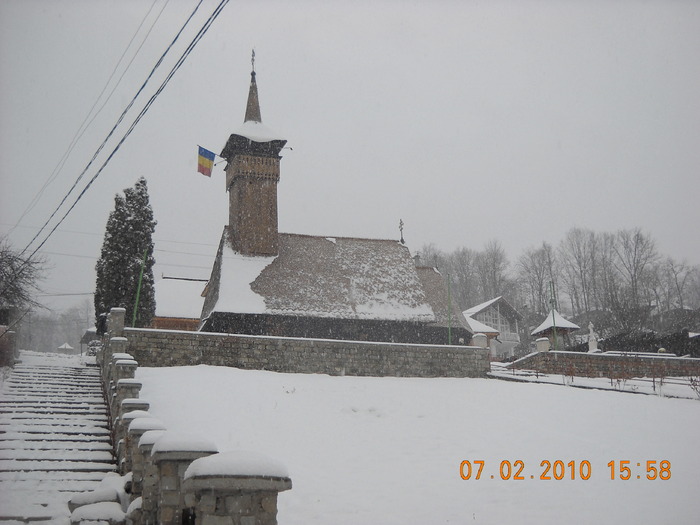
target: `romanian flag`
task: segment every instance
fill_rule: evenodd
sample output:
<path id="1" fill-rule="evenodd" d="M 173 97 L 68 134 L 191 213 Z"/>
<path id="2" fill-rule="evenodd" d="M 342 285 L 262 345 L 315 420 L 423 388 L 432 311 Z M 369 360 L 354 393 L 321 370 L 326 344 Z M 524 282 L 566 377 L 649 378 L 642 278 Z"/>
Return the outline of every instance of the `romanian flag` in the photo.
<path id="1" fill-rule="evenodd" d="M 212 168 L 214 163 L 215 155 L 214 153 L 200 146 L 199 145 L 198 162 L 198 172 L 206 176 L 211 176 Z"/>

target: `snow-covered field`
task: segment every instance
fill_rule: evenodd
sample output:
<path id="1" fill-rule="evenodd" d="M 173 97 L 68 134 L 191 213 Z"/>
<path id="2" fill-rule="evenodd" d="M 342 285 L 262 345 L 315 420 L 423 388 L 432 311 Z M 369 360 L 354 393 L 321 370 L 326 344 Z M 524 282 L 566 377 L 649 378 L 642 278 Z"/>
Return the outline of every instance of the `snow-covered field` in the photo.
<path id="1" fill-rule="evenodd" d="M 279 495 L 279 524 L 438 524 L 443 523 L 540 524 L 558 523 L 691 524 L 700 518 L 700 498 L 696 497 L 700 474 L 700 401 L 486 379 L 367 378 L 285 374 L 205 366 L 166 368 L 140 368 L 136 376 L 144 382 L 141 397 L 151 403 L 151 413 L 165 422 L 170 430 L 199 434 L 216 441 L 220 451 L 240 449 L 260 451 L 287 464 L 294 488 Z M 647 480 L 647 461 L 671 462 L 662 475 L 671 479 Z M 460 478 L 460 464 L 467 459 L 475 468 L 470 480 Z M 503 480 L 499 472 L 503 460 L 512 464 L 511 479 Z M 583 461 L 590 462 L 590 479 L 580 479 Z M 630 467 L 630 480 L 618 479 L 621 465 Z M 541 462 L 550 461 L 549 480 L 540 479 L 546 468 Z M 480 480 L 476 480 L 477 461 L 485 461 Z M 563 479 L 555 480 L 554 461 L 560 460 L 557 477 L 564 471 Z M 612 481 L 608 462 L 614 461 L 616 478 Z M 513 479 L 519 466 L 522 461 L 521 481 Z M 575 480 L 571 480 L 570 461 L 575 461 Z"/>

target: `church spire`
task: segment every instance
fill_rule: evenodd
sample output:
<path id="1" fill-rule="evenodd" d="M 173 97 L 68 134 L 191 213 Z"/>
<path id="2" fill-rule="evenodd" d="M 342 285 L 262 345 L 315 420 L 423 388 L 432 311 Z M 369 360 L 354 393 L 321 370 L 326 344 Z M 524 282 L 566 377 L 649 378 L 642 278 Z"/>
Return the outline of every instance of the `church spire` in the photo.
<path id="1" fill-rule="evenodd" d="M 226 189 L 229 193 L 229 239 L 234 250 L 245 256 L 278 256 L 278 230 L 277 187 L 280 177 L 280 152 L 287 142 L 261 123 L 260 110 L 254 65 L 255 54 L 253 50 L 252 61 L 251 82 L 244 123 L 232 133 L 222 151 L 221 156 L 227 160 L 226 173 Z"/>
<path id="2" fill-rule="evenodd" d="M 255 52 L 253 48 L 252 52 L 251 65 L 252 63 L 251 80 L 244 122 L 248 122 L 249 121 L 262 122 L 260 110 L 257 86 L 256 82 L 255 61 Z"/>

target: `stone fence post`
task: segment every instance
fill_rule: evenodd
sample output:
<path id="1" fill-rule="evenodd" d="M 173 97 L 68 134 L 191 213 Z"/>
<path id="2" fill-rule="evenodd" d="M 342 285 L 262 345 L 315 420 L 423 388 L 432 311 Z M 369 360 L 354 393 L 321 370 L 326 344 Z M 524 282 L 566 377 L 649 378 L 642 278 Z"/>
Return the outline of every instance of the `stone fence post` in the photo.
<path id="1" fill-rule="evenodd" d="M 123 337 L 124 333 L 125 321 L 125 315 L 126 311 L 125 308 L 111 308 L 111 309 L 107 317 L 107 327 L 110 337 Z"/>
<path id="2" fill-rule="evenodd" d="M 138 398 L 142 383 L 135 379 L 121 379 L 116 382 L 115 389 L 110 404 L 110 409 L 112 414 L 117 414 L 123 400 L 129 398 Z"/>
<path id="3" fill-rule="evenodd" d="M 138 454 L 134 456 L 132 476 L 132 500 L 142 496 L 142 519 L 141 523 L 147 525 L 155 523 L 157 512 L 157 506 L 159 485 L 158 480 L 158 471 L 151 454 L 154 443 L 166 433 L 162 430 L 151 430 L 145 432 L 141 437 L 138 443 Z"/>
<path id="4" fill-rule="evenodd" d="M 472 336 L 472 345 L 475 346 L 482 348 L 488 348 L 488 339 L 486 335 L 482 333 L 477 333 Z"/>
<path id="5" fill-rule="evenodd" d="M 193 461 L 217 453 L 217 447 L 213 442 L 196 437 L 167 433 L 155 442 L 152 449 L 152 460 L 158 470 L 159 485 L 157 511 L 157 523 L 164 525 L 178 525 L 183 522 L 182 513 L 186 506 L 181 484 L 187 469 Z"/>
<path id="6" fill-rule="evenodd" d="M 550 350 L 550 340 L 546 337 L 541 337 L 536 340 L 536 351 L 539 352 L 546 352 Z"/>
<path id="7" fill-rule="evenodd" d="M 186 504 L 191 514 L 195 515 L 195 525 L 277 525 L 277 499 L 278 493 L 292 488 L 291 480 L 284 465 L 261 454 L 251 452 L 237 451 L 217 454 L 195 460 L 186 471 L 183 486 Z"/>
<path id="8" fill-rule="evenodd" d="M 146 431 L 157 430 L 165 431 L 166 428 L 160 419 L 149 416 L 145 417 L 138 417 L 132 420 L 128 427 L 125 438 L 124 449 L 124 471 L 134 473 L 136 469 L 135 462 L 139 460 L 139 451 L 138 446 L 141 438 Z"/>

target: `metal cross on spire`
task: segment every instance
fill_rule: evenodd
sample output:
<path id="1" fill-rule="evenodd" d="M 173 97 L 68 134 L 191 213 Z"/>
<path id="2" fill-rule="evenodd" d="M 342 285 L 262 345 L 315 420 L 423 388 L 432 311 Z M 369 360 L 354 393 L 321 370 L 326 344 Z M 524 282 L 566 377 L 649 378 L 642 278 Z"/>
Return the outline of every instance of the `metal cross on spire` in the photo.
<path id="1" fill-rule="evenodd" d="M 255 51 L 253 47 L 252 52 L 251 61 L 252 67 L 252 71 L 255 72 Z"/>
<path id="2" fill-rule="evenodd" d="M 400 219 L 399 224 L 399 228 L 401 236 L 400 242 L 402 243 L 400 244 L 405 244 L 404 238 L 403 235 L 403 228 L 404 224 L 402 220 L 403 219 Z"/>

